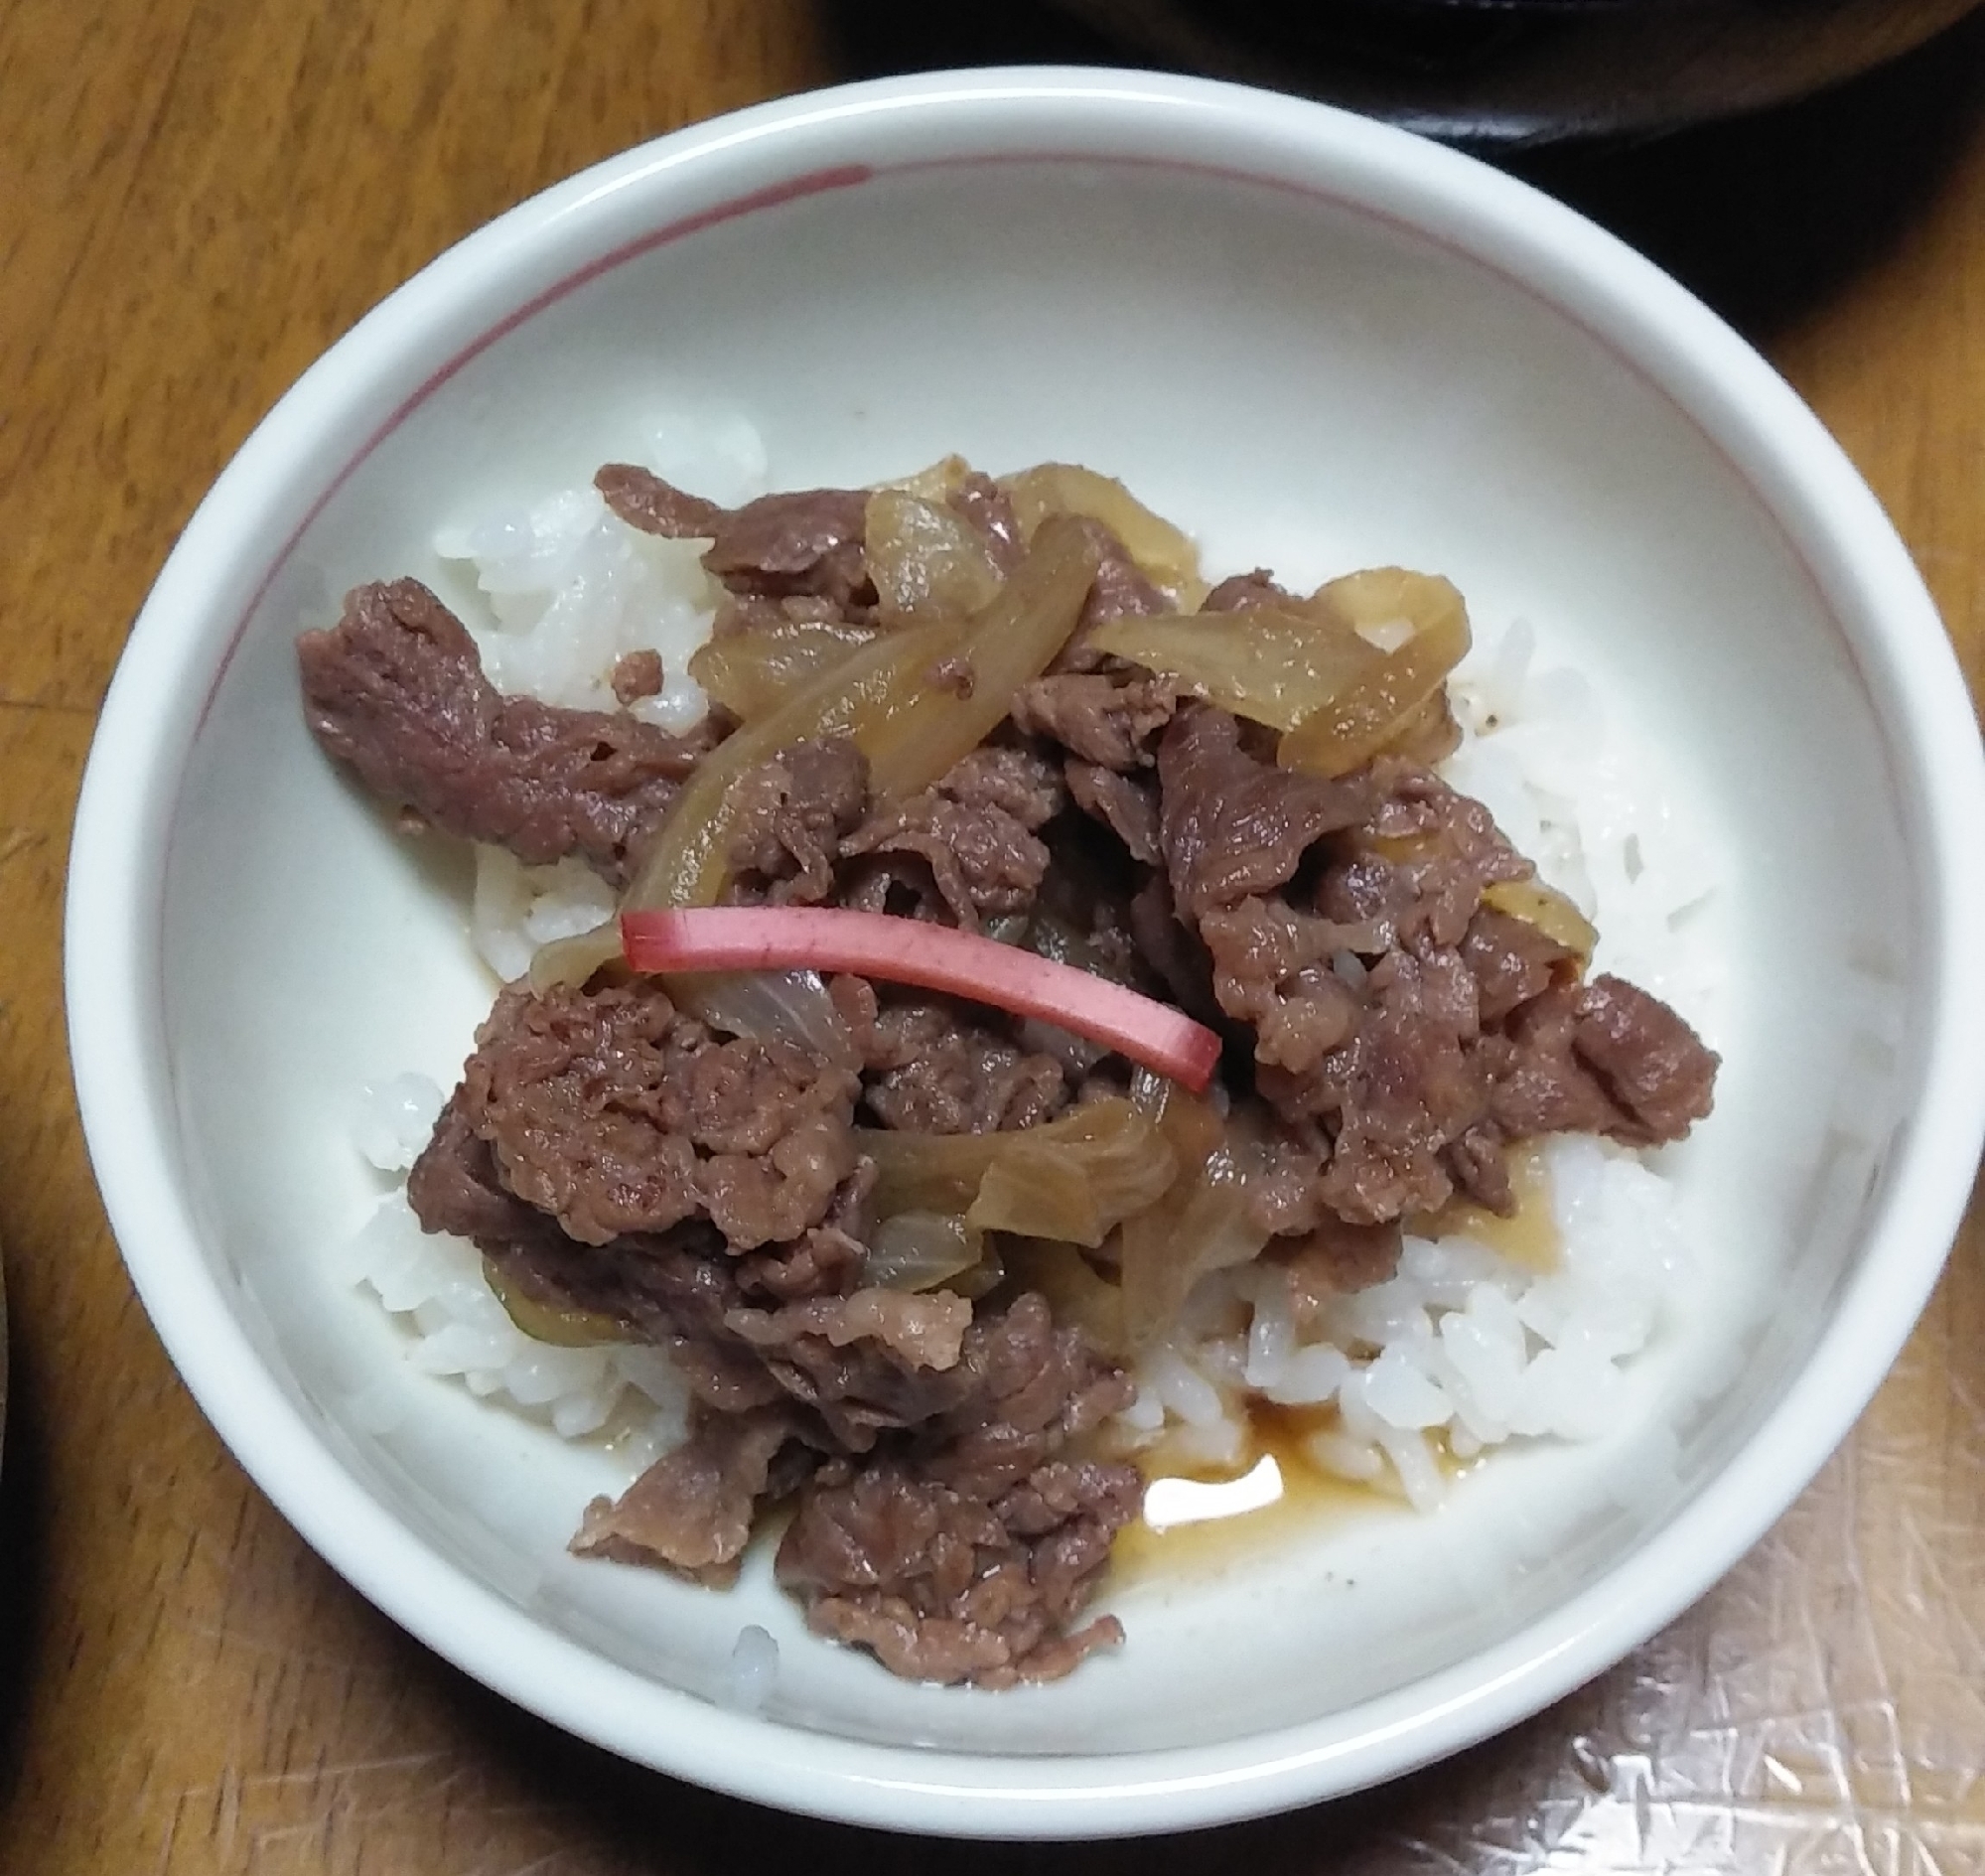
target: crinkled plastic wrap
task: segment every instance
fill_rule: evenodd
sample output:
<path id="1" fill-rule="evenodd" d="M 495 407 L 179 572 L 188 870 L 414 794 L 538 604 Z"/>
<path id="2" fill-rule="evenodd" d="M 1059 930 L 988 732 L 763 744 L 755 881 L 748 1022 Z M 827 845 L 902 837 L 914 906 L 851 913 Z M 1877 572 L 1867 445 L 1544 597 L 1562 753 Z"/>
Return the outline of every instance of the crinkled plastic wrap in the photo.
<path id="1" fill-rule="evenodd" d="M 1932 1304 L 1900 1363 L 1847 1444 L 1770 1535 L 1704 1601 L 1611 1673 L 1532 1722 L 1463 1757 L 1347 1806 L 1353 1815 L 1309 1814 L 1336 1851 L 1314 1866 L 1373 1876 L 1394 1871 L 1495 1872 L 1871 1872 L 1875 1876 L 1946 1876 L 1985 1869 L 1985 1196 L 1979 1196 Z"/>

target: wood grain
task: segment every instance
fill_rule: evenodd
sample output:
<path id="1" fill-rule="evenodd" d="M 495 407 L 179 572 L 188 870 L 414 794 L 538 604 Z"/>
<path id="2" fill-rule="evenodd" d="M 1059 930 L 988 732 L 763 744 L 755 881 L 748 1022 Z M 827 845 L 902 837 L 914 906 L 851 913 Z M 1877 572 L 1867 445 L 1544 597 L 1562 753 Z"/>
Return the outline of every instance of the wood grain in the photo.
<path id="1" fill-rule="evenodd" d="M 442 1876 L 926 1867 L 931 1847 L 761 1813 L 623 1767 L 516 1713 L 427 1655 L 345 1587 L 248 1486 L 181 1388 L 125 1283 L 85 1167 L 64 1057 L 58 924 L 71 808 L 95 710 L 142 593 L 204 489 L 267 406 L 325 345 L 434 253 L 500 209 L 591 160 L 689 119 L 864 69 L 1045 51 L 1023 15 L 903 16 L 878 36 L 873 9 L 779 0 L 458 0 L 432 7 L 373 0 L 16 0 L 0 13 L 0 1225 L 13 1317 L 13 1371 L 0 1509 L 0 1870 L 9 1876 L 407 1871 Z M 1671 258 L 1757 335 L 1865 470 L 1929 575 L 1978 697 L 1985 678 L 1985 138 L 1976 33 L 1892 81 L 1873 114 L 1852 98 L 1710 147 L 1560 164 L 1542 176 Z M 1176 1869 L 1607 1866 L 1606 1847 L 1547 1830 L 1575 1742 L 1618 1721 L 1672 1657 L 1741 1631 L 1831 1559 L 1844 1596 L 1935 1627 L 1946 1662 L 1973 1667 L 1985 1614 L 1979 1341 L 1985 1296 L 1977 1207 L 1966 1242 L 1902 1369 L 1794 1523 L 1672 1636 L 1563 1709 L 1440 1772 L 1353 1804 L 1167 1846 Z M 1975 1800 L 1924 1789 L 1882 1827 L 1985 1859 Z M 1153 1852 L 1133 1845 L 1019 1853 L 984 1847 L 942 1851 L 952 1869 L 1141 1870 Z M 1889 1721 L 1925 1737 L 1942 1726 L 1947 1677 L 1890 1653 Z M 1758 1839 L 1730 1836 L 1696 1866 L 1749 1868 Z M 1733 149 L 1750 183 L 1736 190 L 1712 159 Z M 1758 228 L 1723 224 L 1748 189 Z"/>

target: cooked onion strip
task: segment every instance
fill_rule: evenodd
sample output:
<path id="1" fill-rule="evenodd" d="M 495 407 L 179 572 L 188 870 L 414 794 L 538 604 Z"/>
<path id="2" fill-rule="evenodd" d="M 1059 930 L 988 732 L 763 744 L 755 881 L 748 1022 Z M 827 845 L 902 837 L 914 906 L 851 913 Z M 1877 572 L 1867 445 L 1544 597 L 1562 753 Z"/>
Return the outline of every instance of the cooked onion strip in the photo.
<path id="1" fill-rule="evenodd" d="M 1497 882 L 1487 887 L 1482 894 L 1482 904 L 1529 925 L 1576 955 L 1582 965 L 1589 963 L 1598 940 L 1597 931 L 1567 896 L 1535 878 L 1525 880 Z"/>
<path id="2" fill-rule="evenodd" d="M 966 1227 L 1095 1247 L 1119 1222 L 1158 1203 L 1177 1177 L 1178 1158 L 1154 1120 L 1122 1096 L 1089 1101 L 1053 1121 L 1023 1130 L 971 1135 L 930 1135 L 867 1129 L 857 1134 L 859 1150 L 875 1161 L 879 1175 L 874 1200 L 880 1212 L 960 1210 Z"/>
<path id="3" fill-rule="evenodd" d="M 1125 1220 L 1119 1238 L 1123 1330 L 1133 1350 L 1151 1347 L 1172 1329 L 1195 1285 L 1205 1275 L 1253 1260 L 1267 1241 L 1268 1231 L 1249 1221 L 1248 1143 L 1237 1123 L 1224 1122 L 1210 1104 L 1174 1086 L 1165 1090 L 1156 1118 L 1182 1169 L 1161 1202 Z"/>
<path id="4" fill-rule="evenodd" d="M 780 619 L 736 624 L 702 645 L 688 659 L 687 672 L 711 699 L 745 724 L 770 714 L 812 680 L 837 667 L 877 636 L 875 630 L 841 621 Z"/>
<path id="5" fill-rule="evenodd" d="M 1119 481 L 1078 465 L 1048 463 L 1002 479 L 1024 538 L 1031 540 L 1048 519 L 1057 515 L 1082 516 L 1099 521 L 1112 531 L 1145 575 L 1181 606 L 1196 606 L 1207 590 L 1200 575 L 1198 550 L 1188 535 L 1139 502 Z"/>
<path id="6" fill-rule="evenodd" d="M 561 1348 L 579 1348 L 630 1343 L 636 1339 L 632 1331 L 617 1319 L 604 1313 L 540 1303 L 507 1281 L 493 1258 L 484 1258 L 484 1272 L 488 1284 L 517 1330 L 534 1341 Z"/>
<path id="7" fill-rule="evenodd" d="M 1387 649 L 1377 663 L 1284 735 L 1278 750 L 1278 765 L 1333 777 L 1347 773 L 1377 754 L 1412 724 L 1469 649 L 1471 636 L 1463 597 L 1448 580 L 1397 568 L 1376 568 L 1350 575 L 1323 587 L 1312 603 L 1329 605 L 1365 640 Z"/>
<path id="8" fill-rule="evenodd" d="M 1252 607 L 1240 612 L 1117 618 L 1091 627 L 1086 641 L 1093 648 L 1174 677 L 1191 693 L 1235 714 L 1288 732 L 1384 662 L 1384 655 L 1330 607 L 1309 610 L 1294 604 L 1288 607 Z"/>
<path id="9" fill-rule="evenodd" d="M 620 919 L 624 953 L 632 969 L 662 974 L 794 969 L 846 971 L 953 994 L 1024 1016 L 1037 1017 L 1088 1038 L 1197 1090 L 1205 1087 L 1221 1051 L 1218 1035 L 1170 1006 L 1032 952 L 953 929 L 890 915 L 829 908 L 749 907 L 628 912 Z"/>
<path id="10" fill-rule="evenodd" d="M 959 513 L 941 503 L 907 491 L 884 489 L 869 496 L 865 526 L 865 551 L 869 573 L 878 593 L 878 612 L 886 627 L 976 615 L 994 600 L 1003 578 L 983 535 Z"/>

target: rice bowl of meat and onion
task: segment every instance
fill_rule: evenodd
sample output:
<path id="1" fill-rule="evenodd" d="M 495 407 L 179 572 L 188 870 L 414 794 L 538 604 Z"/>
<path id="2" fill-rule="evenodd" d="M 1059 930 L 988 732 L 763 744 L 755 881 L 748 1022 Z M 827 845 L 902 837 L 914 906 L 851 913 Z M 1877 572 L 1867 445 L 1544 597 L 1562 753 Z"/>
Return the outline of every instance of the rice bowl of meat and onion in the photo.
<path id="1" fill-rule="evenodd" d="M 310 372 L 242 451 L 161 576 L 107 704 L 76 828 L 68 979 L 78 1089 L 97 1175 L 134 1279 L 177 1364 L 236 1453 L 311 1541 L 398 1622 L 505 1694 L 635 1759 L 750 1797 L 872 1823 L 988 1834 L 1104 1834 L 1205 1823 L 1350 1790 L 1481 1737 L 1594 1673 L 1705 1587 L 1823 1459 L 1900 1345 L 1949 1240 L 1985 1116 L 1955 935 L 1980 916 L 1978 747 L 1922 589 L 1868 495 L 1788 392 L 1706 312 L 1592 227 L 1459 157 L 1316 107 L 1184 80 L 1052 72 L 908 80 L 775 106 L 638 151 L 513 213 L 411 282 Z M 432 764 L 368 730 L 425 694 L 450 734 L 620 778 L 593 802 L 485 779 L 482 808 L 451 806 Z M 1366 748 L 1303 686 L 1332 658 L 1376 697 L 1437 641 L 1447 661 Z M 836 497 L 796 537 L 766 525 L 805 490 Z M 1083 977 L 1123 1000 L 1089 1025 Z"/>

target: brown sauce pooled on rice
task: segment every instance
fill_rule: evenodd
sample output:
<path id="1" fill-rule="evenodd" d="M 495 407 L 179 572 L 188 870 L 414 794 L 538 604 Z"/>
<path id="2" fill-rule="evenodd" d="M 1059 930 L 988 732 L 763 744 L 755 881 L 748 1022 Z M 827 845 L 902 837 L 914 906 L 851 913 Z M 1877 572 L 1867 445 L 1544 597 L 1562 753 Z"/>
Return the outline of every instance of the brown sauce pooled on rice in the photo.
<path id="1" fill-rule="evenodd" d="M 626 465 L 601 471 L 600 492 L 629 526 L 698 541 L 722 595 L 711 643 L 689 665 L 716 703 L 705 726 L 678 738 L 621 711 L 574 711 L 496 692 L 465 627 L 410 579 L 356 589 L 338 625 L 299 642 L 306 715 L 321 743 L 394 810 L 536 864 L 575 854 L 637 905 L 843 906 L 985 933 L 1177 1006 L 1224 1038 L 1225 1062 L 1205 1096 L 1166 1088 L 1090 1040 L 991 1007 L 860 978 L 642 979 L 593 946 L 501 992 L 407 1190 L 422 1226 L 471 1238 L 525 1332 L 625 1338 L 669 1350 L 695 1398 L 689 1437 L 619 1498 L 588 1507 L 575 1550 L 725 1583 L 776 1506 L 788 1510 L 776 1571 L 818 1633 L 867 1650 L 901 1675 L 993 1687 L 1060 1676 L 1122 1632 L 1089 1609 L 1110 1560 L 1164 1550 L 1137 1519 L 1147 1481 L 1119 1444 L 1134 1359 L 1168 1331 L 1199 1276 L 1250 1260 L 1302 1284 L 1359 1287 L 1390 1272 L 1404 1224 L 1436 1218 L 1528 1262 L 1550 1248 L 1525 1217 L 1539 1135 L 1593 1131 L 1633 1147 L 1677 1138 L 1709 1110 L 1717 1060 L 1665 1003 L 1587 966 L 1593 934 L 1473 802 L 1431 772 L 1460 740 L 1443 682 L 1468 641 L 1459 596 L 1444 582 L 1382 568 L 1296 598 L 1259 571 L 1205 588 L 1184 536 L 1091 472 L 1054 465 L 996 483 L 954 461 L 891 491 L 799 491 L 724 510 Z M 1286 1459 L 1281 1509 L 1226 1520 L 1250 1541 L 1303 1509 L 1366 1498 L 1297 1461 L 1313 1416 L 1262 1407 L 1253 1456 Z M 624 703 L 653 693 L 663 673 L 645 657 L 614 673 Z"/>

